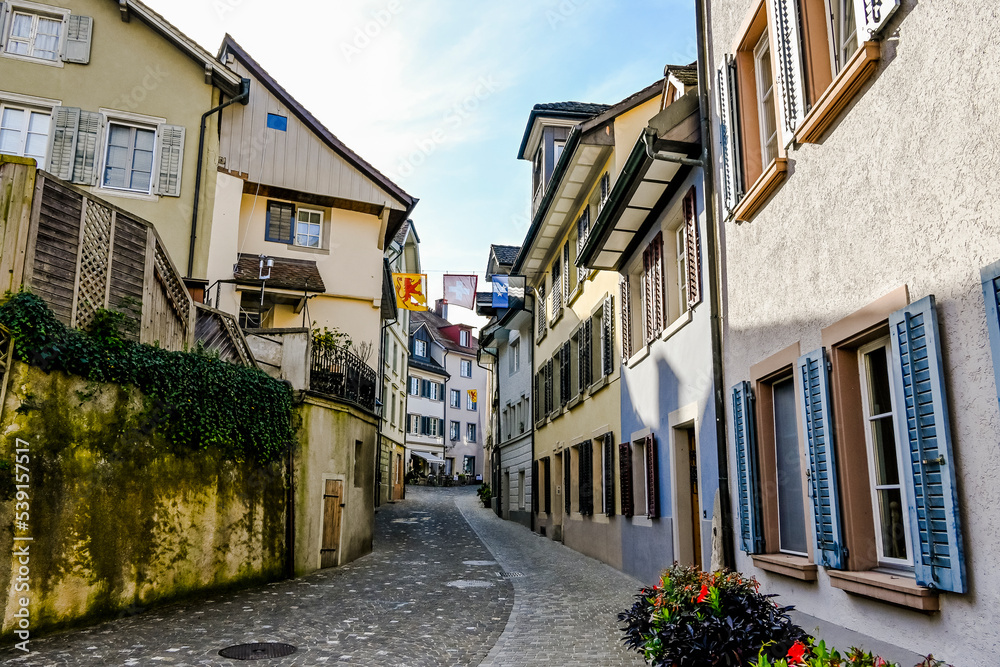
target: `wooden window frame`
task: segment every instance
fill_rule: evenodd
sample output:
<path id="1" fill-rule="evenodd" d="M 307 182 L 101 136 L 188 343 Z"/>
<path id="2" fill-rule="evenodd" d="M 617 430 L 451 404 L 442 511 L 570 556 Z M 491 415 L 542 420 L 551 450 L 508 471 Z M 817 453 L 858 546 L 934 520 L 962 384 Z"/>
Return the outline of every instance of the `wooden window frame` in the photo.
<path id="1" fill-rule="evenodd" d="M 29 129 L 32 116 L 36 114 L 47 116 L 49 126 L 45 136 L 46 141 L 45 152 L 40 161 L 36 159 L 38 169 L 46 169 L 48 157 L 48 144 L 54 128 L 53 107 L 37 107 L 4 100 L 0 100 L 0 126 L 3 122 L 4 112 L 8 110 L 16 110 L 25 113 L 23 127 L 20 131 L 22 135 L 19 151 L 14 153 L 3 153 L 24 157 L 33 157 L 25 155 L 29 133 Z"/>
<path id="2" fill-rule="evenodd" d="M 319 209 L 304 207 L 297 207 L 295 213 L 295 228 L 293 236 L 293 245 L 299 248 L 318 249 L 324 249 L 325 229 L 325 214 L 323 210 Z M 299 243 L 299 225 L 309 225 L 314 224 L 308 221 L 303 222 L 300 218 L 302 213 L 315 214 L 319 215 L 319 231 L 316 235 L 317 243 L 316 245 L 303 244 Z M 314 236 L 313 234 L 307 233 L 303 235 L 309 238 Z"/>
<path id="3" fill-rule="evenodd" d="M 63 58 L 63 49 L 66 39 L 68 11 L 61 11 L 57 8 L 52 6 L 29 2 L 16 2 L 8 2 L 7 15 L 0 36 L 3 56 L 51 66 L 62 67 L 64 63 Z M 60 23 L 57 48 L 53 59 L 33 55 L 34 47 L 37 36 L 38 25 L 41 19 L 53 20 Z M 14 18 L 18 13 L 32 17 L 31 34 L 27 41 L 28 53 L 22 54 L 10 51 L 10 45 L 13 40 L 19 43 L 26 43 L 20 38 L 12 38 L 11 33 L 13 28 Z"/>

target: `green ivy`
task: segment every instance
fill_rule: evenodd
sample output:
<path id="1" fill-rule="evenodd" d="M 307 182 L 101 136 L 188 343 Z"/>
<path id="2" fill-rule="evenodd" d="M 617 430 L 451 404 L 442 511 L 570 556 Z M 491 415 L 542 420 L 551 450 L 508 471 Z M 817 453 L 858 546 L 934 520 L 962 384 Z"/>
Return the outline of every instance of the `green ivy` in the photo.
<path id="1" fill-rule="evenodd" d="M 14 338 L 14 357 L 48 372 L 63 371 L 96 382 L 134 385 L 150 399 L 150 414 L 155 429 L 175 445 L 196 449 L 219 449 L 230 459 L 265 464 L 282 456 L 293 439 L 292 419 L 293 396 L 289 386 L 259 370 L 222 361 L 201 349 L 191 352 L 175 352 L 126 340 L 123 334 L 133 322 L 127 313 L 101 310 L 87 332 L 71 329 L 59 321 L 41 298 L 26 291 L 7 296 L 0 306 L 0 323 L 11 331 Z"/>

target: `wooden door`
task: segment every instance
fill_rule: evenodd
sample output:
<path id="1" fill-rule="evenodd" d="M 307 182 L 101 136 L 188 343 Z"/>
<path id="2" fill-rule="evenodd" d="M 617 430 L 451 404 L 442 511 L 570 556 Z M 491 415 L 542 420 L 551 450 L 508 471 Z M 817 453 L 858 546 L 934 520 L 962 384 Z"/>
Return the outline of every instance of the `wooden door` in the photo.
<path id="1" fill-rule="evenodd" d="M 703 567 L 702 556 L 701 523 L 699 495 L 699 487 L 697 455 L 693 430 L 690 430 L 687 437 L 689 460 L 690 488 L 691 518 L 693 554 L 694 564 L 699 568 Z"/>
<path id="2" fill-rule="evenodd" d="M 343 482 L 339 480 L 326 480 L 324 496 L 323 527 L 323 537 L 321 551 L 321 568 L 333 567 L 337 565 L 340 537 L 340 529 L 343 504 Z"/>

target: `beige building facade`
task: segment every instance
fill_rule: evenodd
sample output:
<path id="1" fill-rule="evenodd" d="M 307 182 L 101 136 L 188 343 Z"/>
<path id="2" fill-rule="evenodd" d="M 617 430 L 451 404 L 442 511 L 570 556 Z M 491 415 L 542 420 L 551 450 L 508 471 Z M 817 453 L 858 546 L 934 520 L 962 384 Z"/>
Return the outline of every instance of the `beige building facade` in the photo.
<path id="1" fill-rule="evenodd" d="M 923 654 L 931 652 L 959 667 L 993 664 L 999 639 L 992 603 L 1000 594 L 991 556 L 998 532 L 995 444 L 1000 436 L 995 369 L 998 355 L 995 263 L 1000 257 L 1000 230 L 991 209 L 999 190 L 991 170 L 997 126 L 994 107 L 978 104 L 1000 87 L 991 65 L 996 59 L 996 21 L 968 2 L 940 3 L 787 0 L 714 0 L 710 5 L 720 203 L 724 222 L 726 291 L 725 365 L 738 567 L 806 613 Z M 947 93 L 928 94 L 927 83 L 945 78 Z M 957 130 L 956 141 L 937 141 L 945 127 Z"/>

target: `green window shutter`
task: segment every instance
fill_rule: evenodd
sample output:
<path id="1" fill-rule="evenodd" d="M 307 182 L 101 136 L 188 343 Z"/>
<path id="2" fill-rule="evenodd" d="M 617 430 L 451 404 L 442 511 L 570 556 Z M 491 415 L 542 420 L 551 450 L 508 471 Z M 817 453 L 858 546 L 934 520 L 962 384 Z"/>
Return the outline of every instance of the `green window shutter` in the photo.
<path id="1" fill-rule="evenodd" d="M 930 295 L 890 315 L 890 332 L 892 345 L 894 385 L 898 405 L 894 411 L 898 441 L 902 448 L 903 471 L 907 486 L 907 501 L 914 544 L 914 569 L 918 585 L 959 593 L 966 592 L 965 566 L 957 496 L 955 462 L 953 455 L 938 323 L 934 297 Z"/>
<path id="2" fill-rule="evenodd" d="M 604 476 L 603 475 L 604 493 L 604 512 L 607 516 L 611 516 L 615 515 L 614 490 L 614 439 L 612 433 L 606 433 L 603 438 Z"/>
<path id="3" fill-rule="evenodd" d="M 807 110 L 803 82 L 803 62 L 801 50 L 800 20 L 798 0 L 772 0 L 775 23 L 776 47 L 774 57 L 776 58 L 777 86 L 781 102 L 781 136 L 786 147 L 793 143 L 795 133 L 804 117 Z"/>
<path id="4" fill-rule="evenodd" d="M 294 239 L 294 227 L 295 209 L 292 204 L 270 201 L 267 207 L 265 241 L 292 244 Z"/>
<path id="5" fill-rule="evenodd" d="M 62 60 L 69 63 L 88 64 L 90 59 L 91 44 L 93 29 L 93 18 L 79 15 L 70 15 L 65 22 L 66 30 L 66 36 L 62 54 Z"/>
<path id="6" fill-rule="evenodd" d="M 98 146 L 103 133 L 104 119 L 103 115 L 97 112 L 80 111 L 74 157 L 74 164 L 71 182 L 78 184 L 92 186 L 98 184 Z"/>
<path id="7" fill-rule="evenodd" d="M 420 435 L 427 435 L 429 432 L 429 418 L 421 415 L 420 420 Z"/>
<path id="8" fill-rule="evenodd" d="M 981 274 L 987 324 L 990 342 L 998 400 L 1000 402 L 1000 261 L 981 269 Z"/>
<path id="9" fill-rule="evenodd" d="M 81 112 L 80 108 L 59 106 L 53 109 L 52 123 L 53 129 L 46 163 L 50 172 L 58 178 L 68 181 L 72 179 L 75 160 L 77 136 Z"/>
<path id="10" fill-rule="evenodd" d="M 631 444 L 628 442 L 623 442 L 619 444 L 619 464 L 621 507 L 621 514 L 625 517 L 632 517 L 634 513 L 632 475 Z"/>
<path id="11" fill-rule="evenodd" d="M 864 41 L 874 38 L 885 26 L 891 16 L 900 5 L 900 0 L 854 0 L 858 39 L 859 45 Z"/>
<path id="12" fill-rule="evenodd" d="M 733 412 L 732 429 L 734 436 L 736 453 L 739 517 L 739 532 L 743 550 L 747 553 L 762 553 L 764 548 L 761 524 L 759 478 L 757 470 L 756 433 L 750 382 L 743 381 L 732 387 Z"/>
<path id="13" fill-rule="evenodd" d="M 157 171 L 154 177 L 154 192 L 162 196 L 180 197 L 185 135 L 185 128 L 181 126 L 162 124 L 157 127 L 157 147 L 154 162 Z"/>
<path id="14" fill-rule="evenodd" d="M 812 499 L 818 559 L 827 568 L 840 569 L 846 568 L 846 558 L 844 554 L 837 469 L 827 361 L 822 348 L 798 358 L 797 367 L 801 385 L 804 411 L 804 427 L 809 459 L 808 480 L 809 494 Z"/>
<path id="15" fill-rule="evenodd" d="M 726 53 L 724 66 L 718 70 L 719 111 L 720 115 L 720 137 L 722 165 L 722 180 L 721 187 L 727 215 L 732 216 L 734 210 L 743 196 L 742 155 L 739 139 L 739 121 L 736 103 L 737 89 L 736 67 L 734 57 Z"/>
<path id="16" fill-rule="evenodd" d="M 652 519 L 659 517 L 659 502 L 658 465 L 657 445 L 655 437 L 651 435 L 646 438 L 645 445 L 646 467 L 646 483 L 647 517 Z"/>

